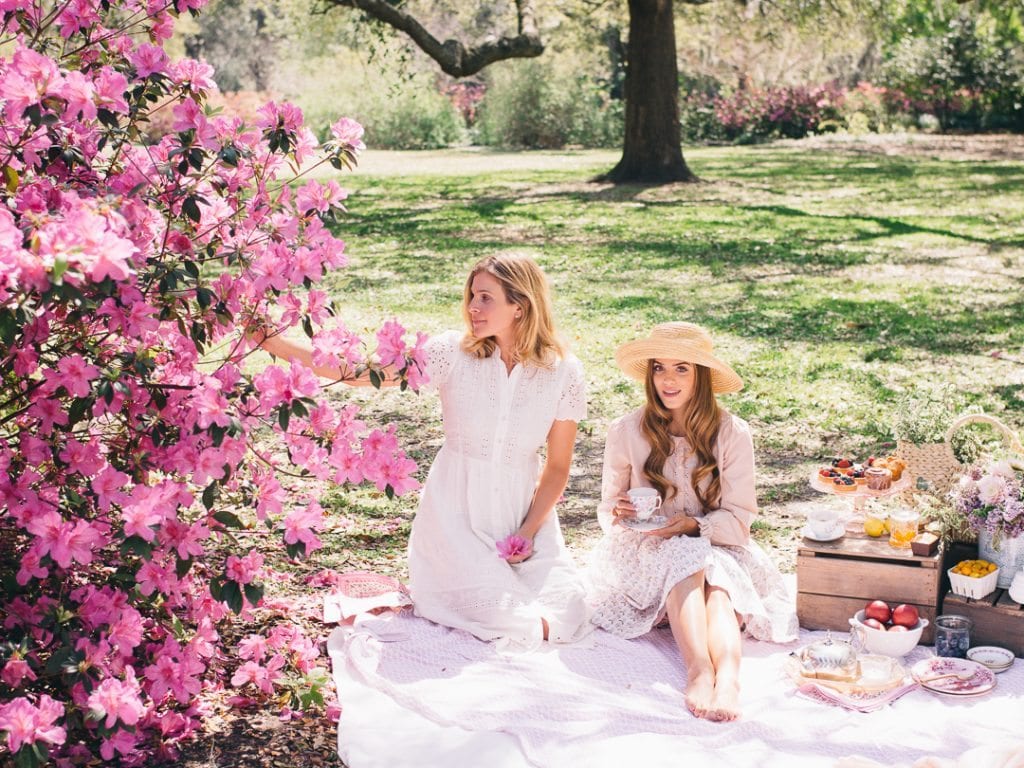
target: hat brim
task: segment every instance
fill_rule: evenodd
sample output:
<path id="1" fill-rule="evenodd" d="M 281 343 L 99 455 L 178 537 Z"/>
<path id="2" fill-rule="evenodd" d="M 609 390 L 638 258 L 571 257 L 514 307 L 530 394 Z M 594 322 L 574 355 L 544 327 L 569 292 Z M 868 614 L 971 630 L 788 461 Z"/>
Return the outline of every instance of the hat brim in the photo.
<path id="1" fill-rule="evenodd" d="M 621 370 L 628 376 L 639 381 L 644 381 L 647 375 L 648 361 L 652 359 L 664 359 L 679 360 L 705 366 L 711 370 L 712 389 L 716 393 L 728 393 L 740 391 L 743 386 L 742 380 L 730 366 L 714 356 L 700 349 L 696 345 L 680 340 L 646 338 L 625 343 L 615 351 L 615 360 Z"/>

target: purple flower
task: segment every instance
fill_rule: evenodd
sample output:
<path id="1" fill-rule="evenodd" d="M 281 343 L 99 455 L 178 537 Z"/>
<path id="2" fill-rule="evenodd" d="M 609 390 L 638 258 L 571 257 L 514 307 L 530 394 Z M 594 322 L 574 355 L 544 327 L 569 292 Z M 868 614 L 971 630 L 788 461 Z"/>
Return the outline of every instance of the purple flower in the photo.
<path id="1" fill-rule="evenodd" d="M 512 534 L 500 541 L 496 542 L 496 546 L 499 556 L 507 561 L 513 557 L 520 556 L 528 557 L 532 552 L 532 543 L 527 539 L 516 534 Z"/>
<path id="2" fill-rule="evenodd" d="M 972 467 L 951 490 L 949 496 L 956 511 L 965 518 L 971 529 L 977 532 L 984 530 L 995 536 L 1015 537 L 1024 533 L 1024 485 L 1018 469 L 1005 462 L 992 462 L 988 465 Z"/>

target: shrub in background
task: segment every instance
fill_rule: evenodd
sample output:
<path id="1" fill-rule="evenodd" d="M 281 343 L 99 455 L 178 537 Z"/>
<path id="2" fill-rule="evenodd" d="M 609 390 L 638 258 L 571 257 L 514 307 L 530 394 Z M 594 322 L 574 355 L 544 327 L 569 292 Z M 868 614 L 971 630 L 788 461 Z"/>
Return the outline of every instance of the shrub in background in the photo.
<path id="1" fill-rule="evenodd" d="M 718 95 L 704 93 L 690 94 L 683 98 L 682 123 L 685 140 L 713 140 L 746 141 L 773 138 L 801 138 L 810 134 L 836 130 L 840 125 L 843 91 L 836 83 L 816 86 L 800 86 L 763 89 L 749 89 Z"/>
<path id="2" fill-rule="evenodd" d="M 933 114 L 945 129 L 979 129 L 1024 130 L 1024 55 L 1020 47 L 1000 38 L 991 19 L 983 16 L 980 22 L 973 13 L 963 13 L 952 19 L 945 30 L 933 37 L 909 38 L 898 41 L 892 49 L 882 71 L 882 84 L 904 96 L 903 108 L 912 114 Z"/>
<path id="3" fill-rule="evenodd" d="M 487 89 L 480 106 L 476 129 L 476 142 L 483 145 L 512 148 L 558 148 L 570 145 L 589 147 L 617 146 L 621 143 L 624 117 L 621 102 L 610 99 L 595 80 L 570 68 L 561 66 L 561 61 L 530 60 L 495 69 L 489 73 Z"/>

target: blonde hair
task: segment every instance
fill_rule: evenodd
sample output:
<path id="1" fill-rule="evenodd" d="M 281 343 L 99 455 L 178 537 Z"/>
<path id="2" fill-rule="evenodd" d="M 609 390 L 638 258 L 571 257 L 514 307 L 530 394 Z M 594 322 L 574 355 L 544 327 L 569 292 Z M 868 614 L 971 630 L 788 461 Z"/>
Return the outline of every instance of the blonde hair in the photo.
<path id="1" fill-rule="evenodd" d="M 558 338 L 554 326 L 549 289 L 545 275 L 533 259 L 525 255 L 512 253 L 487 256 L 473 266 L 465 283 L 462 312 L 467 329 L 472 328 L 468 307 L 472 297 L 472 283 L 477 274 L 485 271 L 499 281 L 507 300 L 520 308 L 523 316 L 515 322 L 513 349 L 508 350 L 516 361 L 526 366 L 550 367 L 565 354 L 565 347 Z M 461 343 L 463 350 L 477 358 L 485 358 L 492 355 L 497 345 L 494 337 L 477 338 L 468 330 Z"/>
<path id="2" fill-rule="evenodd" d="M 693 393 L 685 406 L 683 435 L 697 460 L 697 465 L 691 476 L 691 485 L 704 513 L 714 508 L 720 503 L 721 491 L 720 473 L 714 453 L 722 413 L 713 390 L 711 368 L 695 364 L 693 368 L 695 379 Z M 672 414 L 661 402 L 653 382 L 653 360 L 649 360 L 645 380 L 646 402 L 641 422 L 641 431 L 652 448 L 643 468 L 644 476 L 666 501 L 678 494 L 678 488 L 664 475 L 664 468 L 675 447 L 669 430 Z M 708 485 L 702 493 L 699 485 L 706 480 Z"/>

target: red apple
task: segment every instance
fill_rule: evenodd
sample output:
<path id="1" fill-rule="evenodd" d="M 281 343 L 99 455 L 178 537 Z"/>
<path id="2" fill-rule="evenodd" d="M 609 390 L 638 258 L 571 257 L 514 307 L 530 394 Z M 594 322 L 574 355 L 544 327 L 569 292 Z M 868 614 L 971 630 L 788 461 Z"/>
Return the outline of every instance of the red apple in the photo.
<path id="1" fill-rule="evenodd" d="M 875 600 L 867 604 L 864 614 L 866 618 L 872 618 L 884 624 L 890 620 L 891 616 L 891 610 L 887 603 L 881 600 Z"/>
<path id="2" fill-rule="evenodd" d="M 863 622 L 864 625 L 880 631 L 886 631 L 885 625 L 876 619 L 872 618 L 865 618 Z"/>
<path id="3" fill-rule="evenodd" d="M 908 627 L 898 624 L 893 624 L 888 628 L 887 632 L 905 632 L 909 631 Z"/>
<path id="4" fill-rule="evenodd" d="M 899 625 L 909 629 L 916 627 L 919 621 L 919 612 L 913 605 L 901 604 L 895 607 L 892 611 L 892 621 L 894 625 Z"/>

